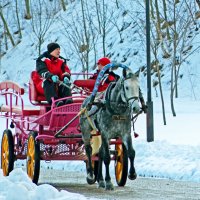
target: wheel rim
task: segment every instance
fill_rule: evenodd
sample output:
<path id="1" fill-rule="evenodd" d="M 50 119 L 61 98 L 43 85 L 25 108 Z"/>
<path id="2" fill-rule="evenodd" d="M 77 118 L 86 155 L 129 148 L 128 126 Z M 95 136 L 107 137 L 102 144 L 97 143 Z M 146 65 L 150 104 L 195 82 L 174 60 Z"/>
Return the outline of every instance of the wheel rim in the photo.
<path id="1" fill-rule="evenodd" d="M 31 136 L 28 141 L 28 145 L 27 160 L 27 173 L 30 178 L 33 179 L 34 174 L 35 162 L 35 139 Z"/>
<path id="2" fill-rule="evenodd" d="M 117 154 L 116 165 L 115 170 L 116 168 L 116 177 L 117 181 L 120 181 L 122 177 L 123 167 L 123 152 L 122 145 L 116 145 Z"/>
<path id="3" fill-rule="evenodd" d="M 9 146 L 8 137 L 5 133 L 4 136 L 2 140 L 2 153 L 1 157 L 2 165 L 3 175 L 6 176 L 7 176 L 8 172 L 9 164 Z"/>

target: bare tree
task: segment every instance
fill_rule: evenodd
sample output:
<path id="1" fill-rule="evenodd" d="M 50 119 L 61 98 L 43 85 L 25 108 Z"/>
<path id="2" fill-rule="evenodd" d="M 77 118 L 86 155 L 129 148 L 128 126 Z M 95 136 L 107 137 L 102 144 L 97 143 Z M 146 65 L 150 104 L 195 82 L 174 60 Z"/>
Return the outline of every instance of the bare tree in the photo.
<path id="1" fill-rule="evenodd" d="M 29 0 L 25 0 L 26 11 L 25 18 L 26 19 L 31 19 L 31 14 L 30 9 L 31 11 L 30 6 L 30 1 Z"/>
<path id="2" fill-rule="evenodd" d="M 108 33 L 108 26 L 112 24 L 111 21 L 114 12 L 112 11 L 114 10 L 109 9 L 108 5 L 106 4 L 105 0 L 100 0 L 98 3 L 98 0 L 95 0 L 97 18 L 98 20 L 98 29 L 99 33 L 101 36 L 102 40 L 102 44 L 103 52 L 104 56 L 106 56 L 106 37 Z"/>
<path id="3" fill-rule="evenodd" d="M 66 11 L 66 7 L 65 2 L 64 0 L 61 0 L 61 4 L 63 11 Z"/>
<path id="4" fill-rule="evenodd" d="M 6 20 L 3 14 L 3 9 L 4 8 L 0 7 L 0 17 L 3 23 L 6 35 L 5 34 L 5 38 L 7 35 L 8 37 L 9 38 L 12 45 L 13 46 L 15 46 L 15 44 L 14 40 L 10 31 Z"/>
<path id="5" fill-rule="evenodd" d="M 150 0 L 151 16 L 151 45 L 152 53 L 154 57 L 154 63 L 153 65 L 156 71 L 152 69 L 152 76 L 155 77 L 153 80 L 159 87 L 160 92 L 163 111 L 164 113 L 164 101 L 162 93 L 162 83 L 169 82 L 171 87 L 170 93 L 171 109 L 173 116 L 177 116 L 176 115 L 174 104 L 174 98 L 178 98 L 178 84 L 182 75 L 180 75 L 181 68 L 186 62 L 189 57 L 199 48 L 198 44 L 194 42 L 199 30 L 195 17 L 195 1 L 161 0 L 156 0 L 154 1 Z M 138 27 L 141 27 L 141 32 L 145 33 L 144 31 L 145 25 L 145 21 L 138 15 L 139 22 L 138 23 Z M 166 79 L 164 75 L 170 70 L 171 72 L 170 79 Z M 164 124 L 166 124 L 165 118 L 163 113 Z M 146 8 L 142 5 L 139 1 L 141 8 Z M 144 74 L 146 73 L 144 70 Z"/>
<path id="6" fill-rule="evenodd" d="M 196 23 L 193 17 L 194 13 L 194 3 L 190 2 L 189 4 L 187 1 L 183 1 L 179 3 L 175 2 L 172 6 L 172 8 L 169 7 L 169 15 L 170 15 L 173 22 L 169 28 L 170 33 L 173 40 L 172 46 L 170 41 L 166 41 L 170 46 L 171 44 L 172 56 L 170 57 L 171 61 L 171 92 L 170 96 L 171 104 L 171 108 L 173 116 L 176 116 L 176 114 L 174 106 L 174 97 L 177 98 L 178 96 L 178 82 L 180 75 L 180 71 L 181 67 L 191 54 L 193 48 L 193 42 L 197 34 Z M 193 14 L 192 12 L 193 9 Z"/>
<path id="7" fill-rule="evenodd" d="M 158 37 L 156 36 L 152 33 L 153 40 L 151 40 L 151 45 L 152 53 L 154 57 L 154 61 L 151 62 L 151 64 L 152 74 L 156 73 L 156 77 L 153 86 L 153 87 L 157 88 L 156 87 L 158 83 L 161 100 L 162 109 L 163 121 L 164 125 L 166 125 L 165 107 L 164 97 L 162 87 L 162 63 L 161 65 L 158 58 L 158 54 L 159 46 L 156 39 Z M 157 33 L 156 31 L 155 33 Z"/>
<path id="8" fill-rule="evenodd" d="M 57 11 L 53 8 L 44 0 L 37 0 L 39 1 L 35 2 L 31 5 L 32 13 L 31 23 L 33 32 L 37 39 L 37 43 L 38 55 L 42 54 L 41 53 L 41 46 L 43 43 L 46 35 L 49 29 L 53 23 L 55 18 L 55 14 Z"/>
<path id="9" fill-rule="evenodd" d="M 17 23 L 18 29 L 19 37 L 22 38 L 22 34 L 20 21 L 19 14 L 18 4 L 18 0 L 15 0 L 15 9 L 16 13 Z"/>
<path id="10" fill-rule="evenodd" d="M 85 61 L 85 63 L 87 67 L 86 66 L 86 70 L 88 73 L 89 59 L 89 54 L 90 38 L 89 27 L 87 26 L 86 15 L 86 11 L 85 7 L 86 7 L 84 4 L 84 0 L 81 0 L 81 7 L 82 15 L 83 31 L 83 42 L 82 46 L 85 53 L 84 59 Z"/>
<path id="11" fill-rule="evenodd" d="M 75 14 L 74 15 L 70 15 L 70 19 L 68 18 L 69 19 L 62 18 L 62 22 L 64 29 L 63 33 L 66 37 L 69 42 L 68 46 L 70 45 L 73 52 L 78 59 L 81 63 L 83 72 L 87 71 L 88 73 L 89 69 L 90 58 L 89 56 L 92 50 L 93 51 L 95 56 L 95 50 L 96 52 L 95 45 L 97 36 L 98 38 L 98 33 L 95 31 L 94 26 L 92 20 L 94 13 L 92 15 L 92 11 L 88 8 L 87 0 L 81 0 L 81 12 L 77 10 L 74 10 Z"/>

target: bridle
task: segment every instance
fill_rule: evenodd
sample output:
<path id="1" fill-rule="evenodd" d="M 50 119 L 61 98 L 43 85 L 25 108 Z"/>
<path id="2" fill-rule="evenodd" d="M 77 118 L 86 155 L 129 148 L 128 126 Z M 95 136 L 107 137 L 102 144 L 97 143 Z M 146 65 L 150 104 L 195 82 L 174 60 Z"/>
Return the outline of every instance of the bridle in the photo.
<path id="1" fill-rule="evenodd" d="M 129 75 L 124 78 L 119 79 L 120 83 L 118 84 L 120 84 L 119 88 L 123 91 L 121 91 L 121 97 L 122 101 L 120 104 L 119 102 L 117 108 L 121 107 L 121 111 L 122 113 L 126 111 L 129 106 L 129 101 L 133 99 L 135 100 L 132 103 L 137 100 L 138 100 L 138 97 L 133 96 L 128 98 L 126 94 L 125 89 L 124 82 L 128 79 L 130 79 L 135 75 L 131 73 Z M 116 86 L 117 82 L 111 82 L 108 87 L 105 94 L 105 98 L 106 102 L 105 100 L 106 107 L 109 111 L 110 113 L 115 114 L 120 114 L 116 112 L 117 111 L 113 109 L 111 105 L 113 103 L 117 103 L 112 101 L 111 100 L 111 94 L 112 89 Z M 124 99 L 125 101 L 122 100 Z"/>
<path id="2" fill-rule="evenodd" d="M 129 79 L 133 78 L 134 74 L 130 73 L 124 78 L 123 77 L 120 83 L 122 87 L 123 85 L 123 89 L 121 95 L 122 99 L 125 99 L 127 103 L 131 100 L 134 99 L 134 101 L 138 100 L 138 97 L 137 96 L 133 96 L 128 98 L 126 94 L 125 89 L 124 82 L 128 79 Z"/>

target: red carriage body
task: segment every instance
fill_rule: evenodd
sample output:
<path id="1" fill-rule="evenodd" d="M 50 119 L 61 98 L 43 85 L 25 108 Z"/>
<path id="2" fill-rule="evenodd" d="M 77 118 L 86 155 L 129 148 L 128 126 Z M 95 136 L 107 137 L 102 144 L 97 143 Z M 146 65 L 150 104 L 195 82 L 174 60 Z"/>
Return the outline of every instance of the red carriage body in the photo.
<path id="1" fill-rule="evenodd" d="M 51 106 L 46 102 L 44 96 L 38 95 L 32 80 L 32 75 L 36 72 L 32 72 L 29 84 L 29 106 L 25 105 L 23 97 L 25 90 L 17 84 L 11 81 L 0 82 L 0 95 L 1 99 L 5 99 L 3 103 L 1 100 L 0 111 L 0 117 L 6 118 L 6 128 L 3 133 L 1 148 L 1 168 L 3 169 L 3 173 L 6 177 L 13 169 L 15 160 L 20 159 L 26 159 L 27 163 L 27 173 L 34 183 L 38 182 L 40 167 L 40 160 L 50 161 L 53 160 L 82 160 L 87 162 L 79 124 L 79 116 L 84 112 L 81 108 L 82 102 L 90 93 L 94 87 L 95 81 L 93 80 L 78 80 L 74 81 L 72 90 L 73 94 L 73 103 L 57 107 L 55 105 L 56 101 L 53 101 Z M 111 142 L 111 144 L 115 144 L 117 150 L 117 154 L 123 159 L 122 151 L 124 150 L 120 139 Z M 95 173 L 97 173 L 98 161 L 98 157 L 95 152 L 93 155 L 94 169 Z M 96 133 L 91 139 L 98 138 L 93 144 L 100 146 L 99 133 Z M 116 170 L 128 170 L 126 168 L 121 169 L 121 161 L 122 160 L 116 158 L 116 150 L 112 158 L 116 160 L 116 162 L 120 161 L 119 169 Z M 123 178 L 117 174 L 115 178 Z"/>

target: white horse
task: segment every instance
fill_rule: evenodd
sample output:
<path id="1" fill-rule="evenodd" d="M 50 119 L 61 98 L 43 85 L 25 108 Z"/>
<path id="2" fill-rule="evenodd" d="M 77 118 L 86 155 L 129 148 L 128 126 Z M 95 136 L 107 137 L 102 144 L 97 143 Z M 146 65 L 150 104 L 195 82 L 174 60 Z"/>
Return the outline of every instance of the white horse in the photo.
<path id="1" fill-rule="evenodd" d="M 129 176 L 128 174 L 129 179 L 133 180 L 137 177 L 134 166 L 135 151 L 132 146 L 131 127 L 131 118 L 134 109 L 137 113 L 140 108 L 138 100 L 139 98 L 139 84 L 138 77 L 128 68 L 123 70 L 123 74 L 116 83 L 111 83 L 107 89 L 105 93 L 105 104 L 99 108 L 97 112 L 91 114 L 90 118 L 91 120 L 99 131 L 101 135 L 102 143 L 98 153 L 99 159 L 99 163 L 98 176 L 97 178 L 100 189 L 105 187 L 106 190 L 112 190 L 114 189 L 109 172 L 109 166 L 111 158 L 110 159 L 109 144 L 110 140 L 116 138 L 121 138 L 123 143 L 127 150 L 130 163 Z M 87 179 L 88 183 L 95 183 L 95 178 L 93 172 L 91 157 L 92 155 L 92 150 L 90 142 L 91 140 L 91 131 L 94 129 L 83 114 L 80 118 L 80 125 L 83 139 L 85 147 L 86 154 L 88 158 L 87 173 Z M 105 179 L 105 183 L 102 174 L 102 162 L 104 161 L 106 172 Z M 90 102 L 88 97 L 83 103 L 82 107 L 84 108 Z M 124 119 L 120 121 L 115 119 L 116 115 Z"/>

